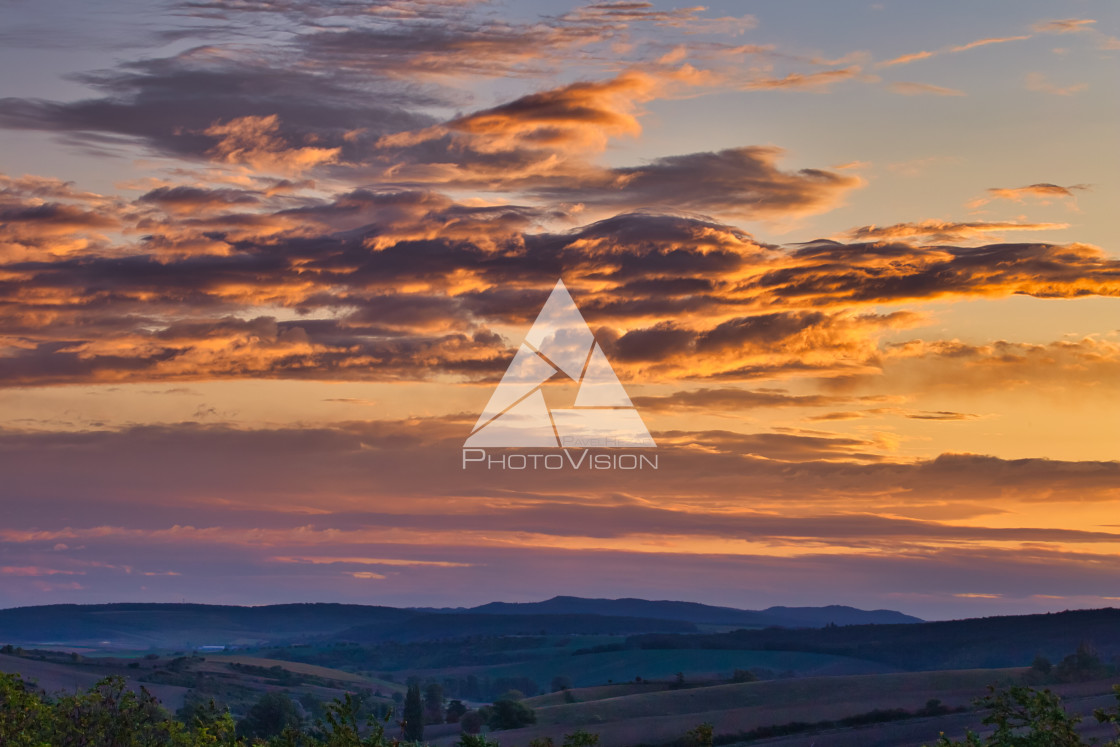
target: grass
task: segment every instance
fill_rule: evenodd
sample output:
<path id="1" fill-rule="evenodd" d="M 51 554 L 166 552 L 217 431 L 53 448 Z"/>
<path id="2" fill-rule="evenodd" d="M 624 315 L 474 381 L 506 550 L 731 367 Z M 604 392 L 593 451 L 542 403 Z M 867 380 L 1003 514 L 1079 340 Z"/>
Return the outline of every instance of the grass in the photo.
<path id="1" fill-rule="evenodd" d="M 1016 668 L 995 670 L 984 669 L 850 676 L 798 678 L 660 691 L 626 695 L 585 702 L 537 707 L 538 723 L 572 725 L 660 716 L 746 708 L 770 708 L 802 703 L 806 711 L 803 717 L 789 720 L 814 720 L 811 711 L 826 703 L 871 703 L 882 698 L 934 692 L 982 692 L 988 683 L 1014 678 L 1024 670 Z"/>
<path id="2" fill-rule="evenodd" d="M 824 654 L 778 651 L 656 650 L 629 649 L 620 651 L 575 655 L 568 654 L 543 657 L 522 662 L 471 668 L 477 676 L 527 676 L 547 688 L 555 675 L 567 676 L 575 687 L 587 687 L 615 683 L 634 682 L 637 676 L 645 680 L 673 680 L 679 671 L 689 678 L 700 680 L 729 679 L 734 669 L 767 669 L 777 673 L 793 672 L 799 676 L 873 674 L 895 671 L 891 667 L 854 658 Z"/>
<path id="3" fill-rule="evenodd" d="M 323 679 L 356 684 L 364 686 L 374 686 L 394 690 L 405 690 L 400 684 L 370 678 L 342 670 L 311 664 L 244 655 L 208 655 L 203 656 L 207 662 L 222 663 L 231 663 L 268 668 L 277 666 L 294 673 L 318 677 Z"/>

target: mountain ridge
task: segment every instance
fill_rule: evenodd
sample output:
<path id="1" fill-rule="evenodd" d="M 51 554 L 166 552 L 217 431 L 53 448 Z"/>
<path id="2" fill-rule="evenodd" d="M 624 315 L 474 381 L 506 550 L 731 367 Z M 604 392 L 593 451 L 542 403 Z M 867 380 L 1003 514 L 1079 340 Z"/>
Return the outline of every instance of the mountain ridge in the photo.
<path id="1" fill-rule="evenodd" d="M 792 628 L 834 625 L 919 622 L 914 618 L 890 610 L 866 611 L 838 605 L 816 608 L 774 608 L 762 612 L 679 601 L 654 601 L 632 598 L 614 600 L 559 596 L 540 602 L 523 603 L 493 602 L 471 608 L 412 608 L 336 603 L 298 603 L 252 606 L 185 603 L 158 603 L 60 604 L 0 609 L 0 643 L 25 644 L 56 644 L 142 648 L 155 647 L 181 647 L 356 639 L 365 641 L 433 639 L 477 635 L 513 635 L 545 630 L 556 634 L 686 632 L 700 626 L 759 628 L 773 627 Z"/>

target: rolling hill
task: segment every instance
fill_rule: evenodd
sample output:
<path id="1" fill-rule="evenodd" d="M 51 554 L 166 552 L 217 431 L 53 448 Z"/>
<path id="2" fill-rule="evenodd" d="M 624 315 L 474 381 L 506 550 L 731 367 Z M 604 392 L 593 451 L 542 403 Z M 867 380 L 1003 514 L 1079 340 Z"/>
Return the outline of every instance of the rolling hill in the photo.
<path id="1" fill-rule="evenodd" d="M 363 643 L 532 634 L 585 634 L 696 633 L 699 626 L 730 628 L 817 627 L 828 624 L 909 623 L 919 620 L 890 610 L 865 611 L 841 606 L 814 608 L 772 608 L 760 612 L 677 601 L 617 600 L 557 597 L 538 603 L 492 603 L 469 609 L 405 609 L 382 606 L 343 604 L 289 604 L 252 607 L 192 604 L 152 604 L 44 605 L 0 610 L 0 643 L 103 648 L 188 648 L 345 640 Z"/>
<path id="2" fill-rule="evenodd" d="M 472 608 L 430 609 L 425 611 L 455 614 L 553 615 L 565 614 L 619 616 L 684 621 L 697 624 L 744 627 L 822 627 L 831 623 L 837 625 L 874 624 L 897 624 L 923 622 L 918 618 L 890 610 L 867 611 L 847 606 L 835 605 L 820 607 L 773 607 L 757 611 L 678 601 L 653 601 L 634 598 L 600 599 L 565 596 L 557 596 L 541 602 L 523 603 L 494 602 Z"/>

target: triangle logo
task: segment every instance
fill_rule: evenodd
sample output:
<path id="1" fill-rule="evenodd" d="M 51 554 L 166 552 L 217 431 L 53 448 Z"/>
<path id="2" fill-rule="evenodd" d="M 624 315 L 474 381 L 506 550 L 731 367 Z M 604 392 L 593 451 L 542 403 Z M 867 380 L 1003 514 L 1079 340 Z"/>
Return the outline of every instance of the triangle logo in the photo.
<path id="1" fill-rule="evenodd" d="M 571 448 L 652 447 L 656 444 L 562 281 L 559 279 L 475 425 L 463 447 L 552 447 Z M 573 406 L 569 408 L 549 408 L 541 387 L 558 376 L 577 382 L 579 386 Z"/>

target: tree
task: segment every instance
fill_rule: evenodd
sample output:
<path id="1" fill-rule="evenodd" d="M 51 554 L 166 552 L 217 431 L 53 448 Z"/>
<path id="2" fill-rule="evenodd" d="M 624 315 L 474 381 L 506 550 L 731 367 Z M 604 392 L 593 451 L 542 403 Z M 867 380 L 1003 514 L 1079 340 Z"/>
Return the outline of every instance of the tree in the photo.
<path id="1" fill-rule="evenodd" d="M 462 733 L 459 740 L 456 744 L 456 747 L 499 747 L 499 743 L 488 739 L 483 735 Z"/>
<path id="2" fill-rule="evenodd" d="M 299 708 L 286 692 L 266 692 L 249 710 L 245 717 L 237 725 L 237 735 L 251 739 L 268 739 L 278 736 L 289 727 L 300 727 L 302 719 Z"/>
<path id="3" fill-rule="evenodd" d="M 392 716 L 392 709 L 379 718 L 369 717 L 367 721 L 368 735 L 363 739 L 359 726 L 358 716 L 363 707 L 360 701 L 348 692 L 342 701 L 336 699 L 325 705 L 323 729 L 326 738 L 323 747 L 386 747 L 397 744 L 396 740 L 386 740 L 386 732 Z"/>
<path id="4" fill-rule="evenodd" d="M 1059 696 L 1048 690 L 1039 691 L 1026 686 L 1014 686 L 1000 692 L 990 685 L 988 695 L 976 701 L 977 705 L 991 710 L 983 720 L 984 724 L 996 726 L 994 732 L 984 739 L 969 730 L 962 741 L 951 741 L 942 734 L 935 747 L 1086 747 L 1075 729 L 1081 718 L 1067 713 Z M 1096 714 L 1098 721 L 1106 722 L 1120 717 L 1116 714 L 1101 711 Z M 1120 739 L 1107 743 L 1111 747 L 1120 747 Z M 1120 701 L 1120 689 L 1116 694 Z"/>
<path id="5" fill-rule="evenodd" d="M 469 710 L 461 700 L 455 699 L 449 702 L 446 708 L 445 717 L 446 723 L 458 723 L 464 714 Z"/>
<path id="6" fill-rule="evenodd" d="M 170 741 L 173 734 L 182 734 L 182 726 L 170 719 L 167 713 L 147 690 L 142 688 L 138 694 L 129 690 L 124 679 L 118 675 L 104 679 L 84 693 L 74 693 L 48 703 L 55 715 L 50 730 L 51 738 L 46 742 L 53 745 L 133 745 L 162 744 Z"/>
<path id="7" fill-rule="evenodd" d="M 567 676 L 557 675 L 551 680 L 551 692 L 557 692 L 567 690 L 572 687 L 572 682 Z"/>
<path id="8" fill-rule="evenodd" d="M 1064 658 L 1053 670 L 1054 676 L 1059 682 L 1077 682 L 1090 681 L 1103 678 L 1107 673 L 1101 659 L 1087 642 L 1082 642 L 1075 653 Z"/>
<path id="9" fill-rule="evenodd" d="M 536 716 L 533 710 L 527 706 L 517 701 L 508 699 L 499 699 L 482 713 L 491 729 L 498 730 L 514 729 L 536 723 Z"/>
<path id="10" fill-rule="evenodd" d="M 563 747 L 596 747 L 599 743 L 599 735 L 580 729 L 577 731 L 564 735 Z"/>
<path id="11" fill-rule="evenodd" d="M 413 683 L 408 686 L 404 702 L 402 729 L 403 736 L 406 741 L 420 742 L 423 738 L 424 716 L 424 709 L 419 684 Z"/>
<path id="12" fill-rule="evenodd" d="M 48 735 L 51 714 L 48 707 L 30 685 L 22 680 L 21 675 L 0 673 L 0 702 L 3 706 L 0 710 L 0 744 L 9 745 L 13 747 L 32 747 L 43 744 L 49 744 Z"/>
<path id="13" fill-rule="evenodd" d="M 713 724 L 705 722 L 690 730 L 687 735 L 690 743 L 694 747 L 713 747 Z"/>
<path id="14" fill-rule="evenodd" d="M 425 686 L 423 700 L 426 723 L 433 724 L 444 723 L 444 694 L 442 686 L 438 683 L 432 682 Z"/>
<path id="15" fill-rule="evenodd" d="M 176 717 L 189 728 L 193 729 L 206 728 L 211 728 L 229 713 L 225 705 L 218 702 L 213 698 L 208 698 L 193 691 L 189 691 L 185 697 L 183 706 L 176 711 Z"/>
<path id="16" fill-rule="evenodd" d="M 1093 714 L 1099 723 L 1112 723 L 1117 728 L 1118 738 L 1108 744 L 1114 747 L 1120 746 L 1120 685 L 1114 685 L 1113 690 L 1117 699 L 1118 706 L 1116 711 L 1106 711 L 1102 709 L 1096 709 Z"/>
<path id="17" fill-rule="evenodd" d="M 1053 668 L 1049 659 L 1039 653 L 1034 659 L 1031 666 L 1023 677 L 1025 683 L 1030 685 L 1043 684 L 1051 681 Z"/>
<path id="18" fill-rule="evenodd" d="M 459 721 L 460 727 L 463 733 L 470 734 L 478 734 L 485 722 L 481 713 L 474 710 L 469 710 L 462 715 Z"/>

